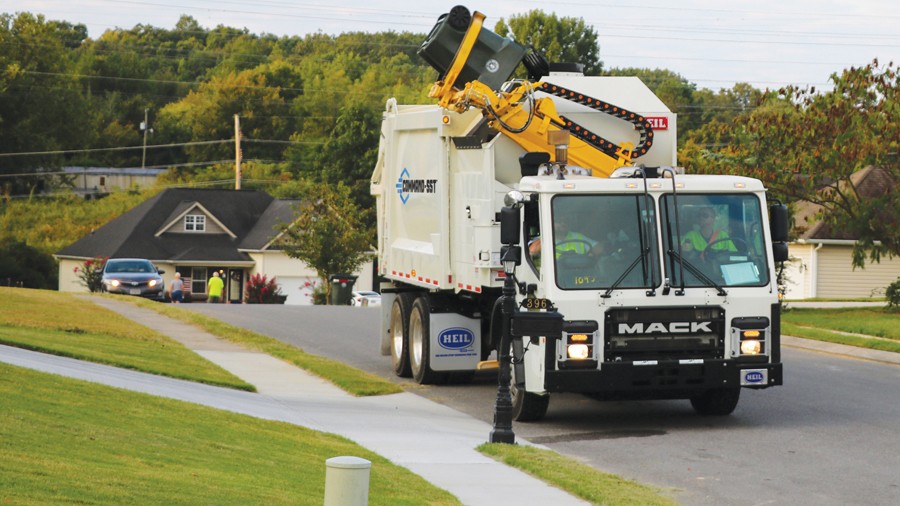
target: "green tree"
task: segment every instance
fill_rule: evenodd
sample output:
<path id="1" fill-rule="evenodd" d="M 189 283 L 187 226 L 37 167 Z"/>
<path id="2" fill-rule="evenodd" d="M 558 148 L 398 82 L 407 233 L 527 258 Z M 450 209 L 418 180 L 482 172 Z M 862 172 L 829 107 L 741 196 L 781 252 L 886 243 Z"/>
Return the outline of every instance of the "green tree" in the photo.
<path id="1" fill-rule="evenodd" d="M 56 262 L 52 256 L 26 244 L 24 241 L 13 240 L 0 245 L 0 286 L 18 286 L 27 288 L 56 290 L 58 285 L 58 268 Z"/>
<path id="2" fill-rule="evenodd" d="M 342 185 L 332 185 L 308 183 L 297 187 L 301 194 L 301 201 L 295 208 L 295 218 L 292 223 L 281 226 L 282 235 L 279 244 L 289 257 L 300 259 L 316 271 L 322 285 L 326 287 L 326 300 L 331 301 L 330 276 L 334 274 L 349 273 L 353 272 L 364 262 L 371 247 L 371 234 L 362 222 L 357 208 L 349 194 L 349 189 Z"/>
<path id="3" fill-rule="evenodd" d="M 250 143 L 254 140 L 286 140 L 288 136 L 287 124 L 284 119 L 285 100 L 280 92 L 279 83 L 269 82 L 273 76 L 283 76 L 290 73 L 273 72 L 270 66 L 261 66 L 254 69 L 213 77 L 209 82 L 201 84 L 197 91 L 192 91 L 182 100 L 168 104 L 160 113 L 158 125 L 174 137 L 198 142 L 223 141 L 215 144 L 203 144 L 186 148 L 188 155 L 203 162 L 234 158 L 234 144 L 226 142 L 234 137 L 234 115 L 239 114 L 241 118 L 241 129 L 243 136 Z M 265 158 L 279 157 L 283 148 L 277 145 L 254 145 L 252 154 L 247 146 L 243 146 L 245 159 L 260 157 Z"/>
<path id="4" fill-rule="evenodd" d="M 15 16 L 0 14 L 0 88 L 0 136 L 3 140 L 2 151 L 6 153 L 38 152 L 80 148 L 91 144 L 95 136 L 93 126 L 90 122 L 89 105 L 82 91 L 79 79 L 71 75 L 75 52 L 72 46 L 87 33 L 84 26 L 58 22 L 49 22 L 42 16 L 21 13 Z M 66 162 L 59 154 L 5 156 L 0 166 L 0 174 L 25 174 L 52 171 Z M 20 194 L 43 190 L 46 176 L 11 176 L 0 179 L 0 187 L 5 193 Z"/>
<path id="5" fill-rule="evenodd" d="M 605 75 L 618 76 L 636 76 L 671 110 L 678 115 L 678 125 L 679 141 L 684 138 L 685 134 L 698 126 L 701 121 L 699 110 L 695 103 L 696 85 L 688 81 L 680 75 L 669 70 L 659 69 L 627 68 L 616 68 L 608 71 Z"/>
<path id="6" fill-rule="evenodd" d="M 746 174 L 762 179 L 777 197 L 788 202 L 803 200 L 822 205 L 820 216 L 831 228 L 856 239 L 853 251 L 853 266 L 863 267 L 867 261 L 879 261 L 882 256 L 900 255 L 900 158 L 897 154 L 900 148 L 900 73 L 893 63 L 882 66 L 875 61 L 866 66 L 848 69 L 831 77 L 834 88 L 826 92 L 790 87 L 767 93 L 757 107 L 736 117 L 732 124 L 727 145 L 708 148 L 692 145 L 681 151 L 682 159 L 699 172 Z M 882 168 L 888 176 L 880 195 L 861 195 L 852 174 L 872 165 Z"/>
<path id="7" fill-rule="evenodd" d="M 374 217 L 371 212 L 374 206 L 374 200 L 369 192 L 370 179 L 377 157 L 380 132 L 380 117 L 375 111 L 363 104 L 352 101 L 341 108 L 340 113 L 328 138 L 319 150 L 313 168 L 319 174 L 310 174 L 314 180 L 324 181 L 332 185 L 339 184 L 348 188 L 350 197 L 355 204 L 358 214 L 367 226 L 374 226 Z"/>
<path id="8" fill-rule="evenodd" d="M 574 62 L 584 64 L 584 75 L 600 75 L 603 65 L 599 58 L 598 36 L 593 27 L 587 25 L 582 18 L 568 17 L 559 17 L 553 13 L 548 14 L 536 8 L 524 14 L 510 16 L 508 22 L 502 18 L 496 23 L 494 30 L 498 35 L 509 38 L 527 47 L 532 47 L 541 53 L 551 62 Z"/>

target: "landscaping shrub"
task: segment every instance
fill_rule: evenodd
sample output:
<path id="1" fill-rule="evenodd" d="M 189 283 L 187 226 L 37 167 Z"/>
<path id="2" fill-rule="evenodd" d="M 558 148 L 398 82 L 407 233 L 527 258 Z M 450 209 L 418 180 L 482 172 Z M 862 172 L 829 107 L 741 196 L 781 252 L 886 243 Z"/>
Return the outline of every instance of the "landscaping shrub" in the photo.
<path id="1" fill-rule="evenodd" d="M 888 308 L 900 308 L 900 277 L 892 283 L 885 289 L 885 294 L 888 304 Z"/>
<path id="2" fill-rule="evenodd" d="M 282 294 L 274 276 L 270 280 L 264 275 L 258 273 L 251 276 L 245 284 L 245 292 L 244 301 L 247 303 L 270 304 L 283 303 L 287 297 Z"/>
<path id="3" fill-rule="evenodd" d="M 83 265 L 74 269 L 81 283 L 92 293 L 102 291 L 102 274 L 107 258 L 96 258 L 85 261 Z"/>

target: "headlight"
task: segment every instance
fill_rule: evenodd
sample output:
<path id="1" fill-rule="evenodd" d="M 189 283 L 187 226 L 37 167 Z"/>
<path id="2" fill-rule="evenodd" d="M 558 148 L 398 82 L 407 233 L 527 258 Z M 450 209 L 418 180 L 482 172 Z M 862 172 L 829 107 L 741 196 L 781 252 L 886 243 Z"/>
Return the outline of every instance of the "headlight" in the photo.
<path id="1" fill-rule="evenodd" d="M 590 354 L 588 345 L 582 344 L 573 344 L 568 346 L 568 357 L 571 359 L 583 360 L 589 358 Z"/>
<path id="2" fill-rule="evenodd" d="M 754 361 L 764 357 L 768 352 L 766 343 L 768 338 L 770 320 L 765 317 L 742 317 L 733 320 L 731 329 L 732 345 L 731 355 L 735 357 L 744 357 Z"/>
<path id="3" fill-rule="evenodd" d="M 150 287 L 153 287 L 157 285 L 157 280 L 153 279 L 151 279 L 148 283 L 149 288 Z"/>
<path id="4" fill-rule="evenodd" d="M 563 327 L 562 338 L 557 349 L 559 364 L 559 368 L 571 369 L 597 367 L 597 351 L 595 347 L 598 337 L 598 326 L 597 322 L 579 321 L 565 322 Z"/>
<path id="5" fill-rule="evenodd" d="M 762 348 L 761 344 L 759 340 L 745 340 L 740 342 L 741 353 L 744 355 L 757 355 L 761 353 Z"/>
<path id="6" fill-rule="evenodd" d="M 110 283 L 109 284 L 114 287 L 118 287 L 120 284 L 119 280 L 112 280 L 108 282 Z"/>

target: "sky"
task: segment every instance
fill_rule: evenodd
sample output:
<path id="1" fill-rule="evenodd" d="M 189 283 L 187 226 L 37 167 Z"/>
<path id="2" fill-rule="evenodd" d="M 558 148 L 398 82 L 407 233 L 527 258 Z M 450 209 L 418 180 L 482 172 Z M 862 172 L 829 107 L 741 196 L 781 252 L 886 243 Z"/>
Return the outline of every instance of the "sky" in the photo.
<path id="1" fill-rule="evenodd" d="M 297 36 L 318 32 L 337 34 L 349 31 L 377 32 L 387 31 L 427 33 L 440 15 L 459 3 L 486 15 L 485 27 L 492 28 L 498 20 L 537 9 L 560 16 L 581 18 L 597 32 L 603 66 L 670 69 L 701 88 L 730 88 L 737 82 L 747 82 L 759 89 L 776 88 L 789 84 L 829 89 L 829 76 L 851 66 L 864 66 L 876 58 L 883 64 L 900 61 L 900 3 L 896 0 L 795 0 L 719 1 L 700 0 L 666 1 L 623 0 L 485 1 L 479 5 L 474 2 L 427 0 L 342 0 L 330 3 L 323 0 L 0 0 L 0 13 L 30 12 L 51 19 L 85 24 L 93 39 L 107 30 L 144 24 L 171 30 L 182 14 L 191 16 L 207 29 L 220 25 L 247 29 L 252 33 Z"/>

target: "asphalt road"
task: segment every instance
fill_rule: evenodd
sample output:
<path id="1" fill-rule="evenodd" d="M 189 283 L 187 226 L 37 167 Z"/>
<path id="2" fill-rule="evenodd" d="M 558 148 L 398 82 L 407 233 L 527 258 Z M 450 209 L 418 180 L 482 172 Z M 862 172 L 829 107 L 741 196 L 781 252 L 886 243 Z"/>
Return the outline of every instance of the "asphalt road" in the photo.
<path id="1" fill-rule="evenodd" d="M 739 505 L 784 504 L 797 505 L 900 504 L 900 367 L 788 348 L 784 349 L 785 386 L 760 391 L 744 390 L 737 411 L 727 418 L 707 418 L 696 415 L 687 401 L 600 402 L 575 394 L 554 395 L 546 418 L 539 423 L 513 424 L 516 435 L 543 444 L 604 471 L 673 491 L 677 500 L 686 505 Z M 496 392 L 496 377 L 489 374 L 477 377 L 471 385 L 420 386 L 392 375 L 389 358 L 379 355 L 378 331 L 379 311 L 373 308 L 190 304 L 181 307 L 204 313 L 300 347 L 308 352 L 333 358 L 394 381 L 412 386 L 411 391 L 491 423 Z"/>

